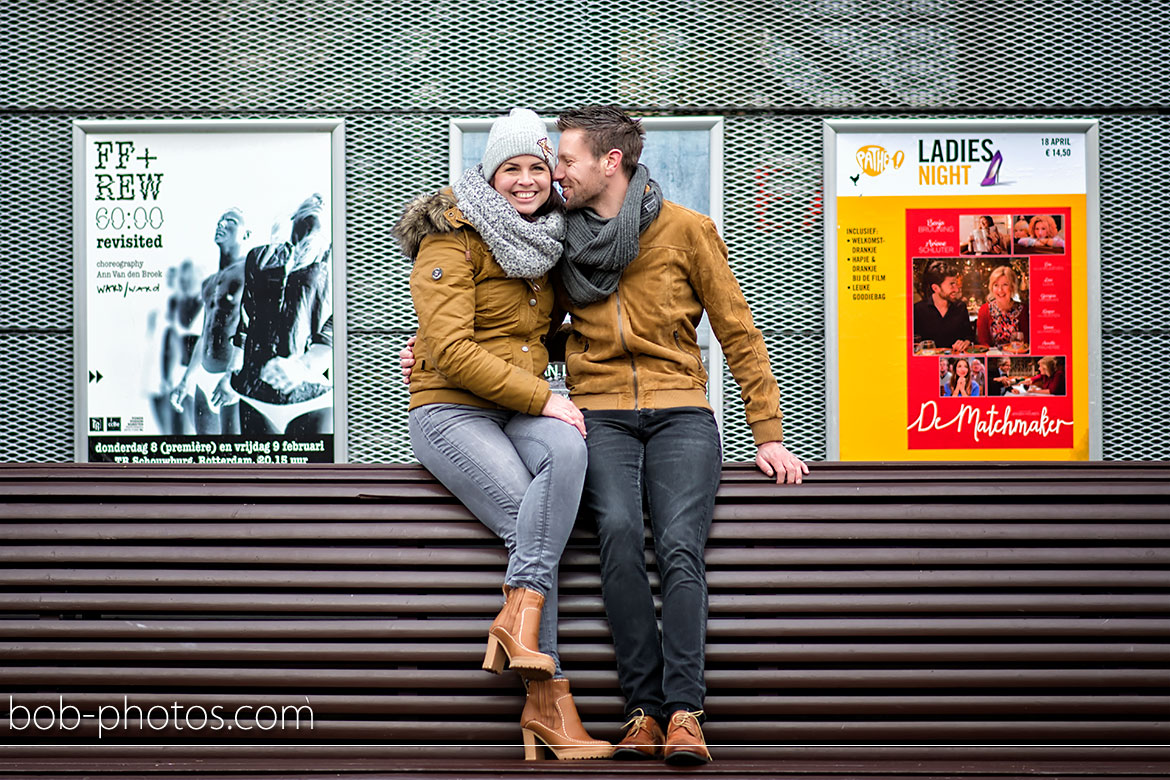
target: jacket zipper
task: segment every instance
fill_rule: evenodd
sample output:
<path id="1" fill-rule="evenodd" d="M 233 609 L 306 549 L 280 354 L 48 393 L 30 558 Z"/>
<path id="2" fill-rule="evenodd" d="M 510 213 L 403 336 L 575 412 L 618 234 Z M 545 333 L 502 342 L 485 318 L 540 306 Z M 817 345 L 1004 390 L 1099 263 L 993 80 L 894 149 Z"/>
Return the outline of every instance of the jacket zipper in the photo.
<path id="1" fill-rule="evenodd" d="M 623 349 L 629 354 L 632 372 L 634 397 L 634 408 L 639 409 L 638 379 L 635 359 L 627 344 L 622 323 L 621 305 L 620 290 L 615 291 L 615 299 L 617 310 L 617 320 L 620 342 Z"/>

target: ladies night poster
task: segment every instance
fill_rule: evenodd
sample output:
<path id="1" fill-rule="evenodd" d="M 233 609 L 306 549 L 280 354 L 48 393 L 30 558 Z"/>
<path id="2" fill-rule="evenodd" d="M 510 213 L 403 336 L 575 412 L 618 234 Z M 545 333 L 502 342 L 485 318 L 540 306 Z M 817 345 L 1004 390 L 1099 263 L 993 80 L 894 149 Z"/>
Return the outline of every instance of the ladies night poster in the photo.
<path id="1" fill-rule="evenodd" d="M 1090 123 L 934 121 L 846 122 L 826 123 L 826 149 L 833 189 L 826 227 L 830 400 L 830 456 L 845 460 L 1054 460 L 1091 458 L 1099 440 L 1097 372 L 1099 336 L 1097 288 L 1095 153 L 1096 126 Z"/>

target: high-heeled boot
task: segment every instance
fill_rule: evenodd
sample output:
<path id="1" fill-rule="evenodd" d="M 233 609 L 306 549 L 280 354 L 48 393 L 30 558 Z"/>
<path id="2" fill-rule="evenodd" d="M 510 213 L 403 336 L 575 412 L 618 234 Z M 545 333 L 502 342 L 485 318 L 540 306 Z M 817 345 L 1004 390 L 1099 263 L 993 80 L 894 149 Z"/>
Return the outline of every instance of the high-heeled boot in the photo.
<path id="1" fill-rule="evenodd" d="M 521 718 L 521 724 L 525 750 L 525 760 L 537 760 L 543 757 L 543 752 L 535 740 L 539 739 L 558 759 L 598 759 L 611 757 L 614 748 L 609 742 L 593 739 L 586 731 L 581 721 L 571 694 L 568 679 L 558 678 L 545 681 L 533 681 L 528 683 L 527 697 Z"/>
<path id="2" fill-rule="evenodd" d="M 544 598 L 540 593 L 523 588 L 505 588 L 506 602 L 490 628 L 486 651 L 482 669 L 498 674 L 502 671 L 505 655 L 509 662 L 509 668 L 514 669 L 524 677 L 531 680 L 546 680 L 552 677 L 555 670 L 555 661 L 549 656 L 539 651 L 539 635 L 540 619 Z"/>

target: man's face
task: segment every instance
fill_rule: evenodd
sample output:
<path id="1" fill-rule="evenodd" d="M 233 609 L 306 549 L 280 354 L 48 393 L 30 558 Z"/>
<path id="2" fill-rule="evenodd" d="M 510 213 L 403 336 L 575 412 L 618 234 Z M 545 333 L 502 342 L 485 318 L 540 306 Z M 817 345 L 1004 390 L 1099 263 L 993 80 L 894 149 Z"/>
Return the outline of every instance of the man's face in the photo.
<path id="1" fill-rule="evenodd" d="M 584 131 L 577 128 L 572 128 L 562 132 L 558 150 L 559 160 L 554 173 L 554 180 L 560 184 L 565 201 L 566 208 L 571 210 L 591 206 L 605 190 L 607 183 L 603 168 L 603 160 L 593 156 Z"/>
<path id="2" fill-rule="evenodd" d="M 941 299 L 952 303 L 957 302 L 961 299 L 962 295 L 961 287 L 956 276 L 948 276 L 939 284 L 933 285 L 934 294 Z"/>
<path id="3" fill-rule="evenodd" d="M 242 230 L 242 222 L 237 212 L 230 211 L 223 214 L 217 224 L 215 234 L 215 241 L 220 247 L 230 246 L 238 244 L 241 238 Z"/>

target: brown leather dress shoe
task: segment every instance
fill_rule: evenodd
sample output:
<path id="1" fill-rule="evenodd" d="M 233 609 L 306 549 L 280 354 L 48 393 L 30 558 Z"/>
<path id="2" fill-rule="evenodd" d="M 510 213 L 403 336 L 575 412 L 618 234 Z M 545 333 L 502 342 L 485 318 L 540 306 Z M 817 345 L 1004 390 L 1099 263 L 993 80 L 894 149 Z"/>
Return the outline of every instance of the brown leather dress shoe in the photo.
<path id="1" fill-rule="evenodd" d="M 702 715 L 702 711 L 692 712 L 680 710 L 671 715 L 666 736 L 665 759 L 666 764 L 678 766 L 691 766 L 709 763 L 712 759 L 704 738 L 697 716 Z"/>
<path id="2" fill-rule="evenodd" d="M 622 728 L 627 729 L 625 736 L 615 747 L 613 754 L 614 759 L 634 759 L 639 760 L 659 758 L 662 754 L 665 738 L 662 730 L 655 719 L 639 708 L 635 710 L 633 715 Z"/>

